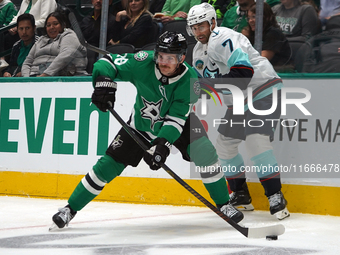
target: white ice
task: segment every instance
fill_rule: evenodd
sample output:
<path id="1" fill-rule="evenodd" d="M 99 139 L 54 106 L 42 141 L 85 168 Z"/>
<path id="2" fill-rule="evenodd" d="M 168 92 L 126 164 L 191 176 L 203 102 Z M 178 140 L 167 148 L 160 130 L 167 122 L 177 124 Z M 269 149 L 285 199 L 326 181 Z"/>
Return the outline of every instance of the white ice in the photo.
<path id="1" fill-rule="evenodd" d="M 170 254 L 193 255 L 215 255 L 234 254 L 251 255 L 273 254 L 278 255 L 285 254 L 316 254 L 331 255 L 340 254 L 340 217 L 292 213 L 290 217 L 279 222 L 266 211 L 245 212 L 245 218 L 241 223 L 246 226 L 260 226 L 281 223 L 286 227 L 286 232 L 275 241 L 270 241 L 263 239 L 248 239 L 234 229 L 210 210 L 204 207 L 129 204 L 100 202 L 92 202 L 76 215 L 67 228 L 53 232 L 47 231 L 52 222 L 51 218 L 58 208 L 66 205 L 66 201 L 60 200 L 0 196 L 0 255 L 78 255 L 128 254 L 135 255 L 166 255 Z"/>

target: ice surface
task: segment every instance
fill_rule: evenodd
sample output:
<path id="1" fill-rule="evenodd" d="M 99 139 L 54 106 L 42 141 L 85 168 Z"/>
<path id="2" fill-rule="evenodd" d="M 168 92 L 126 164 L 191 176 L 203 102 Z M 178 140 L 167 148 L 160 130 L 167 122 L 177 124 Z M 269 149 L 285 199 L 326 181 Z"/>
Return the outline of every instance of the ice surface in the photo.
<path id="1" fill-rule="evenodd" d="M 60 200 L 0 196 L 0 255 L 55 255 L 100 255 L 104 254 L 141 255 L 172 255 L 176 254 L 187 255 L 215 255 L 234 254 L 251 255 L 273 254 L 277 255 L 296 254 L 316 254 L 331 255 L 339 254 L 340 242 L 340 217 L 292 213 L 290 217 L 282 221 L 278 221 L 266 211 L 245 212 L 245 219 L 241 222 L 246 226 L 263 226 L 272 224 L 281 223 L 286 226 L 286 233 L 280 236 L 277 241 L 269 241 L 265 239 L 247 239 L 206 207 L 198 207 L 130 204 L 99 202 L 92 202 L 78 213 L 67 228 L 53 232 L 47 231 L 52 222 L 51 218 L 58 208 L 66 205 L 66 201 Z"/>

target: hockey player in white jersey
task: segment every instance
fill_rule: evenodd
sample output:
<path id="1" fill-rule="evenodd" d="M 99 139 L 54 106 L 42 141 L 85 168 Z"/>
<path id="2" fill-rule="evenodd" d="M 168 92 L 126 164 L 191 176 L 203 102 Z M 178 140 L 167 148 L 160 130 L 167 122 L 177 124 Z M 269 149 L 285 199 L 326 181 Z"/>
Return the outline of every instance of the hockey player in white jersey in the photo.
<path id="1" fill-rule="evenodd" d="M 244 168 L 244 161 L 238 150 L 239 145 L 244 139 L 247 153 L 257 170 L 257 174 L 263 187 L 270 204 L 270 213 L 281 220 L 289 216 L 287 208 L 287 202 L 281 191 L 280 173 L 273 170 L 277 164 L 271 143 L 275 128 L 272 122 L 265 121 L 265 119 L 279 119 L 281 114 L 281 95 L 280 90 L 283 85 L 281 80 L 268 60 L 260 55 L 244 35 L 227 28 L 216 26 L 216 14 L 214 9 L 209 3 L 202 3 L 191 8 L 188 14 L 187 23 L 188 34 L 196 37 L 197 43 L 193 51 L 193 66 L 201 78 L 214 78 L 204 80 L 213 83 L 231 84 L 241 89 L 245 97 L 244 110 L 244 115 L 233 114 L 233 105 L 231 92 L 227 90 L 223 91 L 225 103 L 229 106 L 224 118 L 229 123 L 245 123 L 245 125 L 220 125 L 218 129 L 219 134 L 217 140 L 216 149 L 223 169 L 237 169 L 237 171 L 224 171 L 230 187 L 233 192 L 230 201 L 234 206 L 247 210 L 253 210 L 252 202 L 248 189 Z M 271 108 L 273 101 L 273 89 L 278 90 L 278 106 L 274 112 L 268 115 L 256 115 L 248 109 L 247 89 L 252 88 L 252 104 L 256 110 L 266 110 Z M 247 125 L 251 119 L 263 120 L 263 125 L 259 127 Z M 263 166 L 266 166 L 273 171 L 263 171 Z"/>

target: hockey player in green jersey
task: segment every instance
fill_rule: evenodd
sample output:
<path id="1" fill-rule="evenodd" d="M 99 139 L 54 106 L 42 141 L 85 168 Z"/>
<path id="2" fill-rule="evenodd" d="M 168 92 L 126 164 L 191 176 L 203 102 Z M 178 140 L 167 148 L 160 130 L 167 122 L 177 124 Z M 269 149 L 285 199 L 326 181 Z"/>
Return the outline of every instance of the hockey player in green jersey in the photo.
<path id="1" fill-rule="evenodd" d="M 152 147 L 145 153 L 122 127 L 108 148 L 104 156 L 99 159 L 92 169 L 79 183 L 68 200 L 68 205 L 60 209 L 52 218 L 54 224 L 52 228 L 64 228 L 76 214 L 99 194 L 105 185 L 121 174 L 125 167 L 129 165 L 136 167 L 143 157 L 152 170 L 160 169 L 159 162 L 164 163 L 170 152 L 171 145 L 176 146 L 182 154 L 183 158 L 192 161 L 202 169 L 201 177 L 205 186 L 216 205 L 223 213 L 236 222 L 243 220 L 243 214 L 232 206 L 229 202 L 229 195 L 224 175 L 220 170 L 216 152 L 205 131 L 200 121 L 195 114 L 191 112 L 192 106 L 198 99 L 200 88 L 196 72 L 190 66 L 184 62 L 187 46 L 186 39 L 181 33 L 173 32 L 165 32 L 159 37 L 154 52 L 147 52 L 141 51 L 135 54 L 116 55 L 112 54 L 106 55 L 95 63 L 93 71 L 93 81 L 94 91 L 92 95 L 92 102 L 102 111 L 106 111 L 110 102 L 114 105 L 117 84 L 113 80 L 118 79 L 131 82 L 137 89 L 136 100 L 128 124 L 144 140 L 151 141 Z M 202 171 L 210 168 L 213 171 Z"/>

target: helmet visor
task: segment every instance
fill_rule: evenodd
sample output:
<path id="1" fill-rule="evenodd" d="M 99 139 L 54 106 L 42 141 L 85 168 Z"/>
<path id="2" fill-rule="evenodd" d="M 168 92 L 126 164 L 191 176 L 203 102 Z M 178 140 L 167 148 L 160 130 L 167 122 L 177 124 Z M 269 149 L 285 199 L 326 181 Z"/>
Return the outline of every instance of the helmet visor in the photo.
<path id="1" fill-rule="evenodd" d="M 155 60 L 157 64 L 178 64 L 181 58 L 182 54 L 175 54 L 161 53 L 157 52 L 159 53 L 155 54 Z"/>

